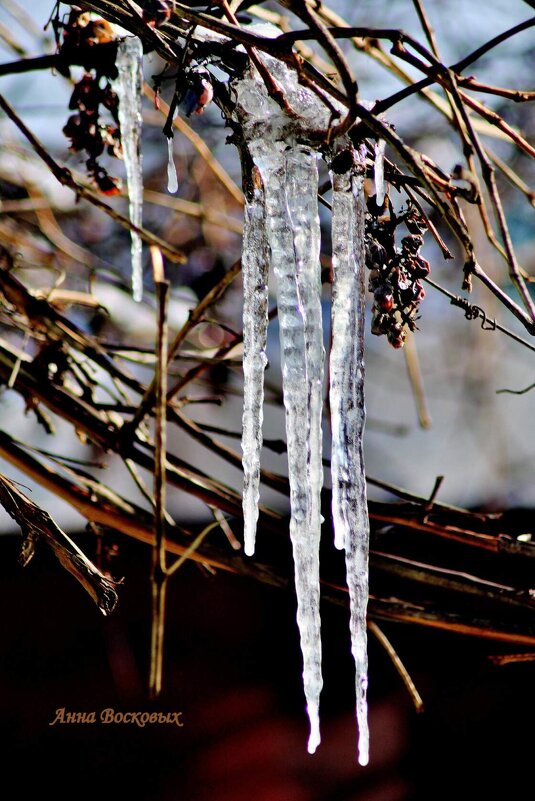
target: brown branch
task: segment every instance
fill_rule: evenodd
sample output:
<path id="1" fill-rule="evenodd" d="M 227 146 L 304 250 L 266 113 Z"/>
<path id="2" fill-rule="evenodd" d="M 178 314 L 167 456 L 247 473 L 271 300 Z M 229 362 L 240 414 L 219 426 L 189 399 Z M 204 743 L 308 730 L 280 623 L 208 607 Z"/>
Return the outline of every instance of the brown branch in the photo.
<path id="1" fill-rule="evenodd" d="M 151 251 L 158 310 L 156 355 L 155 442 L 154 496 L 155 500 L 154 519 L 154 544 L 152 556 L 152 570 L 151 574 L 152 590 L 151 640 L 150 663 L 149 694 L 153 699 L 160 695 L 162 687 L 163 657 L 167 581 L 166 550 L 166 486 L 167 420 L 166 409 L 168 346 L 168 301 L 170 285 L 165 276 L 162 256 L 160 251 L 154 248 Z"/>
<path id="2" fill-rule="evenodd" d="M 37 138 L 27 127 L 4 97 L 0 94 L 0 107 L 13 122 L 29 142 L 36 153 L 44 162 L 61 185 L 68 187 L 76 194 L 77 198 L 83 198 L 87 200 L 93 205 L 100 209 L 126 229 L 137 233 L 143 241 L 150 245 L 157 245 L 170 261 L 181 264 L 186 262 L 185 255 L 171 246 L 159 237 L 143 228 L 134 225 L 128 218 L 115 210 L 107 204 L 92 190 L 75 180 L 70 170 L 61 166 L 56 162 Z"/>
<path id="3" fill-rule="evenodd" d="M 535 16 L 505 31 L 494 37 L 461 60 L 450 66 L 447 69 L 457 74 L 461 72 L 491 50 L 503 42 L 521 32 L 535 26 Z M 383 112 L 410 96 L 417 93 L 430 86 L 436 81 L 436 76 L 422 79 L 418 81 L 375 104 L 374 111 L 378 114 Z"/>
<path id="4" fill-rule="evenodd" d="M 152 546 L 154 542 L 152 515 L 120 499 L 107 490 L 104 496 L 98 497 L 98 481 L 87 491 L 66 480 L 25 452 L 6 433 L 0 432 L 0 452 L 2 456 L 51 491 L 70 503 L 89 519 Z M 507 627 L 495 620 L 491 622 L 480 615 L 473 617 L 436 608 L 429 602 L 415 604 L 407 600 L 371 596 L 368 610 L 370 619 L 406 622 L 456 633 L 535 647 L 535 633 L 525 626 L 512 623 Z M 244 559 L 233 551 L 229 553 L 220 547 L 203 542 L 197 549 L 176 540 L 181 534 L 173 530 L 173 538 L 166 541 L 167 552 L 182 555 L 188 554 L 188 558 L 239 574 L 276 587 L 287 587 L 289 578 L 266 563 Z M 325 600 L 338 605 L 346 605 L 347 589 L 323 580 L 322 585 L 322 595 Z"/>
<path id="5" fill-rule="evenodd" d="M 173 359 L 190 332 L 204 316 L 208 308 L 218 301 L 236 277 L 241 271 L 241 260 L 237 260 L 215 287 L 213 287 L 189 314 L 188 319 L 177 334 L 169 348 L 169 360 Z M 155 378 L 153 378 L 145 393 L 134 417 L 124 428 L 123 436 L 126 441 L 132 436 L 145 416 L 150 413 L 154 401 L 156 385 Z M 167 399 L 168 403 L 177 395 L 176 387 L 169 390 Z"/>
<path id="6" fill-rule="evenodd" d="M 58 67 L 58 57 L 55 53 L 51 55 L 44 55 L 36 57 L 23 59 L 18 59 L 17 61 L 0 64 L 0 77 L 7 75 L 18 74 L 32 71 L 53 69 Z"/>
<path id="7" fill-rule="evenodd" d="M 424 711 L 424 703 L 411 677 L 390 641 L 380 627 L 374 621 L 368 621 L 368 630 L 372 632 L 386 651 L 395 667 L 402 679 L 413 702 L 416 712 L 420 713 Z"/>
<path id="8" fill-rule="evenodd" d="M 21 560 L 25 567 L 33 556 L 36 543 L 42 540 L 50 548 L 62 566 L 75 577 L 93 599 L 102 613 L 106 615 L 111 613 L 117 601 L 116 583 L 101 573 L 87 558 L 74 542 L 62 531 L 49 514 L 38 506 L 19 490 L 15 484 L 4 476 L 0 474 L 0 503 L 21 528 L 25 540 Z"/>

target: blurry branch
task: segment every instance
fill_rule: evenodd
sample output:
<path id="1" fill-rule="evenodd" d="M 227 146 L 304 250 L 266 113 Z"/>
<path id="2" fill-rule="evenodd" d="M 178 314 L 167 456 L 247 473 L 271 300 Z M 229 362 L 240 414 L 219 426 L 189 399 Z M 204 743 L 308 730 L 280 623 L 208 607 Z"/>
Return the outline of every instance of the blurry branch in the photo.
<path id="1" fill-rule="evenodd" d="M 416 406 L 419 424 L 421 428 L 428 429 L 432 427 L 432 422 L 428 407 L 423 383 L 423 379 L 420 367 L 417 347 L 414 334 L 410 333 L 406 341 L 404 349 L 404 354 L 407 371 L 408 376 Z"/>
<path id="2" fill-rule="evenodd" d="M 517 173 L 512 170 L 508 164 L 487 148 L 487 153 L 489 157 L 509 182 L 523 193 L 530 204 L 535 208 L 535 191 L 528 186 Z"/>
<path id="3" fill-rule="evenodd" d="M 73 190 L 78 198 L 83 198 L 104 212 L 121 225 L 128 230 L 133 230 L 138 233 L 142 240 L 149 244 L 157 245 L 170 260 L 177 263 L 184 263 L 186 259 L 184 254 L 172 247 L 163 240 L 145 229 L 136 226 L 125 216 L 121 214 L 104 202 L 97 193 L 77 181 L 68 168 L 59 165 L 35 136 L 27 127 L 4 97 L 0 94 L 0 107 L 13 122 L 29 142 L 37 154 L 49 168 L 59 183 Z"/>
<path id="4" fill-rule="evenodd" d="M 87 558 L 71 539 L 61 530 L 47 512 L 40 508 L 18 489 L 14 482 L 0 474 L 0 503 L 20 527 L 24 537 L 21 559 L 21 563 L 26 566 L 33 556 L 38 542 L 43 541 L 52 551 L 63 567 L 75 577 L 93 599 L 103 614 L 107 615 L 111 613 L 117 601 L 116 583 L 102 574 Z"/>
<path id="5" fill-rule="evenodd" d="M 16 54 L 20 56 L 25 56 L 26 52 L 25 48 L 16 40 L 11 31 L 4 23 L 0 23 L 0 38 L 7 46 L 10 49 Z"/>
<path id="6" fill-rule="evenodd" d="M 510 664 L 535 661 L 535 652 L 528 652 L 530 653 L 510 654 L 491 655 L 487 658 L 495 665 L 502 666 Z"/>
<path id="7" fill-rule="evenodd" d="M 54 69 L 58 64 L 58 57 L 52 54 L 17 60 L 17 61 L 0 64 L 0 77 L 7 75 L 18 74 L 40 70 Z"/>
<path id="8" fill-rule="evenodd" d="M 201 299 L 195 308 L 190 311 L 187 321 L 176 335 L 169 348 L 169 360 L 173 359 L 190 332 L 202 318 L 207 310 L 223 295 L 227 288 L 241 271 L 241 259 L 228 270 L 217 285 Z M 145 392 L 135 416 L 127 425 L 122 435 L 126 439 L 134 433 L 142 420 L 151 411 L 155 396 L 156 382 L 154 378 Z M 176 387 L 168 392 L 168 402 L 177 395 Z"/>
<path id="9" fill-rule="evenodd" d="M 49 203 L 44 203 L 40 206 L 38 201 L 46 201 L 45 197 L 37 187 L 25 183 L 30 201 L 35 201 L 34 211 L 41 231 L 56 248 L 74 260 L 86 266 L 91 267 L 95 260 L 89 251 L 75 243 L 64 234 Z M 5 210 L 2 203 L 0 206 L 0 212 Z"/>
<path id="10" fill-rule="evenodd" d="M 237 219 L 216 211 L 209 207 L 199 203 L 173 197 L 163 193 L 150 190 L 144 190 L 144 201 L 150 203 L 172 209 L 178 213 L 198 219 L 202 222 L 210 224 L 232 232 L 241 235 L 243 227 L 241 222 Z"/>
<path id="11" fill-rule="evenodd" d="M 38 40 L 44 40 L 45 37 L 41 28 L 34 20 L 31 14 L 27 11 L 15 0 L 2 0 L 2 5 L 4 9 L 12 18 L 18 22 L 25 32 L 29 33 Z"/>
<path id="12" fill-rule="evenodd" d="M 152 698 L 159 697 L 162 687 L 163 656 L 167 583 L 166 544 L 166 465 L 167 443 L 167 411 L 166 406 L 168 350 L 168 303 L 170 286 L 165 277 L 162 254 L 157 248 L 151 248 L 151 256 L 157 303 L 157 316 L 155 420 L 154 506 L 154 544 L 152 554 L 151 584 L 152 588 L 151 640 L 150 661 L 149 693 Z"/>
<path id="13" fill-rule="evenodd" d="M 379 598 L 376 594 L 370 599 L 369 616 L 372 620 L 387 620 L 411 623 L 462 634 L 535 647 L 535 631 L 517 615 L 511 619 L 506 615 L 508 592 L 498 592 L 482 583 L 481 601 L 491 600 L 504 609 L 505 619 L 492 612 L 485 619 L 485 604 L 481 603 L 476 613 L 450 611 L 443 600 L 437 603 L 429 600 L 416 602 L 389 597 Z M 67 480 L 26 452 L 5 433 L 0 431 L 0 455 L 33 479 L 71 504 L 90 520 L 152 546 L 156 541 L 153 534 L 154 515 L 120 499 L 95 480 L 86 488 Z M 206 542 L 206 529 L 195 539 L 177 528 L 167 527 L 166 551 L 274 586 L 284 588 L 288 582 L 285 557 L 282 563 L 273 556 L 271 562 L 245 559 L 229 546 Z M 400 526 L 400 535 L 405 526 L 411 526 L 426 500 L 422 498 L 418 503 L 400 504 L 398 515 L 387 516 L 388 504 L 369 503 L 372 520 L 387 521 Z M 499 558 L 501 554 L 513 553 L 518 560 L 535 558 L 535 546 L 518 542 L 504 533 L 486 535 L 490 550 Z M 324 580 L 321 590 L 325 600 L 340 605 L 346 603 L 347 589 Z M 468 577 L 456 583 L 455 590 L 460 598 L 473 587 L 477 593 L 479 586 Z M 465 520 L 469 530 L 474 527 L 474 515 L 460 510 L 454 514 L 457 526 Z M 372 556 L 372 575 L 379 576 L 386 563 L 378 556 Z M 480 515 L 479 527 L 495 527 L 494 519 Z M 477 545 L 474 532 L 466 531 L 464 542 Z M 405 569 L 403 560 L 389 560 L 403 574 Z M 517 608 L 529 608 L 532 602 L 524 604 L 517 592 Z M 409 563 L 406 568 L 418 578 L 418 566 Z M 444 512 L 443 517 L 452 517 L 453 513 Z M 220 524 L 209 525 L 210 531 Z M 382 507 L 386 514 L 377 514 Z M 173 572 L 177 569 L 172 566 L 168 571 Z M 281 530 L 278 526 L 279 544 Z M 511 546 L 503 545 L 508 540 Z M 410 586 L 405 590 L 410 594 Z"/>
<path id="14" fill-rule="evenodd" d="M 96 339 L 79 328 L 66 317 L 58 312 L 45 298 L 30 294 L 26 288 L 10 271 L 16 265 L 12 255 L 0 244 L 0 295 L 26 323 L 33 335 L 38 337 L 40 334 L 50 342 L 67 343 L 81 352 L 113 376 L 119 379 L 128 386 L 139 393 L 141 389 L 139 382 L 117 367 Z"/>

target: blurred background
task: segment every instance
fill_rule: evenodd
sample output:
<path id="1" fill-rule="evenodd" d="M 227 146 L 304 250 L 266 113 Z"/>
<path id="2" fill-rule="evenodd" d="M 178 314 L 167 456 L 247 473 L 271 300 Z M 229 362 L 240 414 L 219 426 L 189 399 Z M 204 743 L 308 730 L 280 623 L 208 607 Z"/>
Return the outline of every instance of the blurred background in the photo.
<path id="1" fill-rule="evenodd" d="M 7 771 L 27 794 L 47 790 L 87 799 L 102 792 L 152 799 L 295 801 L 393 800 L 515 796 L 528 780 L 532 742 L 525 733 L 533 710 L 530 662 L 497 667 L 489 661 L 490 645 L 399 624 L 385 626 L 424 698 L 426 713 L 417 715 L 384 649 L 370 637 L 371 767 L 356 767 L 352 675 L 345 610 L 323 610 L 325 673 L 323 743 L 315 757 L 308 756 L 293 591 L 269 590 L 243 578 L 202 573 L 195 565 L 185 565 L 171 584 L 164 695 L 156 708 L 183 711 L 185 727 L 49 726 L 56 708 L 150 710 L 145 691 L 148 664 L 150 551 L 118 537 L 118 557 L 109 556 L 111 573 L 127 577 L 116 612 L 105 622 L 71 580 L 43 555 L 24 572 L 16 567 L 17 526 L 2 512 L 2 625 L 0 713 Z M 409 358 L 418 359 L 424 396 L 418 411 L 404 353 L 392 350 L 385 339 L 367 335 L 366 384 L 368 419 L 365 454 L 368 475 L 428 497 L 439 474 L 445 476 L 438 500 L 461 506 L 491 510 L 518 508 L 527 532 L 534 526 L 534 391 L 519 395 L 497 393 L 502 389 L 522 390 L 535 380 L 533 351 L 465 316 L 429 285 Z M 140 307 L 129 296 L 130 245 L 128 233 L 57 183 L 6 118 L 0 117 L 0 241 L 16 246 L 35 269 L 34 281 L 50 287 L 60 274 L 66 288 L 91 291 L 106 310 L 79 308 L 72 316 L 80 327 L 108 338 L 151 349 L 155 339 L 155 317 L 148 252 L 145 256 L 146 297 Z M 240 256 L 242 211 L 238 200 L 215 177 L 189 137 L 176 132 L 173 152 L 180 186 L 177 195 L 167 194 L 167 145 L 161 129 L 166 119 L 146 100 L 144 122 L 145 226 L 188 254 L 186 265 L 167 265 L 172 285 L 171 327 L 178 331 L 191 309 Z M 83 162 L 63 134 L 72 87 L 59 75 L 46 70 L 0 77 L 1 92 L 58 160 L 83 173 Z M 425 4 L 443 62 L 454 63 L 493 36 L 530 16 L 529 4 L 430 0 Z M 422 100 L 412 97 L 394 107 L 386 116 L 406 142 L 428 154 L 448 174 L 463 158 L 462 149 L 443 116 Z M 241 426 L 241 353 L 236 349 L 227 365 L 212 368 L 193 395 L 213 399 L 187 407 L 193 420 L 229 432 L 218 438 L 235 449 Z M 1 63 L 55 51 L 52 30 L 43 31 L 54 5 L 47 0 L 26 4 L 5 0 L 0 5 Z M 531 30 L 496 47 L 473 66 L 479 81 L 533 91 L 535 48 Z M 0 400 L 3 425 L 14 436 L 80 460 L 96 458 L 90 447 L 73 438 L 69 425 L 56 419 L 54 442 L 25 410 L 22 398 L 4 387 Z M 421 40 L 421 27 L 410 0 L 339 2 L 328 4 L 352 26 L 401 28 Z M 511 233 L 524 270 L 534 273 L 533 205 L 498 175 Z M 188 122 L 239 187 L 239 159 L 216 105 Z M 236 331 L 241 327 L 241 286 L 238 278 L 217 307 L 217 323 L 196 328 L 190 346 L 210 357 L 225 340 L 221 322 Z M 265 438 L 284 439 L 277 320 L 269 331 Z M 369 56 L 344 45 L 365 100 L 387 97 L 403 85 Z M 171 446 L 185 461 L 212 472 L 239 492 L 242 474 L 173 429 Z M 36 485 L 30 494 L 92 555 L 93 540 L 84 533 L 85 520 L 70 507 Z M 428 235 L 423 253 L 431 264 L 431 278 L 455 294 L 461 294 L 462 256 L 456 244 L 447 240 L 455 259 L 446 262 Z M 512 294 L 505 265 L 487 241 L 474 207 L 464 204 L 479 261 L 499 285 Z M 533 142 L 535 124 L 531 106 L 485 95 L 485 101 Z M 169 510 L 178 522 L 196 526 L 210 519 L 203 503 L 175 489 L 169 496 Z M 143 507 L 148 505 L 119 459 L 105 455 L 105 482 Z M 470 301 L 521 337 L 528 334 L 477 281 Z M 507 141 L 488 137 L 484 142 L 533 186 L 534 165 Z M 263 466 L 285 475 L 287 456 L 264 449 Z M 287 514 L 286 499 L 269 489 L 261 495 L 264 504 Z M 163 68 L 160 59 L 148 53 L 144 67 L 147 82 Z M 28 480 L 4 462 L 0 471 L 24 484 Z M 370 498 L 392 499 L 387 492 L 370 486 Z M 109 172 L 124 177 L 123 163 L 112 161 Z M 328 243 L 329 217 L 322 210 L 323 236 Z M 128 201 L 123 197 L 109 201 L 125 213 Z M 140 378 L 147 381 L 152 370 L 136 367 Z M 328 321 L 329 293 L 325 286 L 324 311 Z M 393 189 L 393 204 L 403 202 Z"/>

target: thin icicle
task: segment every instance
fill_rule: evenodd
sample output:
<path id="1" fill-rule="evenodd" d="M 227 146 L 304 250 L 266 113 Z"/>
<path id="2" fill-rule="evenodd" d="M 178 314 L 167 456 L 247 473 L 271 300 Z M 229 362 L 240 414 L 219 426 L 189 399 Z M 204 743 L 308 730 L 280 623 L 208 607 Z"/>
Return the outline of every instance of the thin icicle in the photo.
<path id="1" fill-rule="evenodd" d="M 244 349 L 243 362 L 244 390 L 242 440 L 244 482 L 243 497 L 244 527 L 244 550 L 247 555 L 254 554 L 258 512 L 260 473 L 260 456 L 262 445 L 263 404 L 264 396 L 264 373 L 267 362 L 266 347 L 268 320 L 268 290 L 269 248 L 265 227 L 265 213 L 263 191 L 260 186 L 254 186 L 252 199 L 247 197 L 244 214 L 244 230 L 242 252 L 242 272 L 244 297 L 243 316 L 243 335 Z"/>
<path id="2" fill-rule="evenodd" d="M 320 232 L 317 207 L 310 213 L 317 194 L 317 167 L 315 155 L 300 147 L 287 148 L 286 142 L 262 139 L 252 143 L 251 150 L 263 179 L 271 260 L 277 280 L 278 310 L 283 368 L 283 390 L 285 407 L 291 508 L 290 534 L 294 557 L 298 623 L 303 657 L 303 680 L 310 724 L 309 753 L 314 753 L 320 741 L 319 720 L 319 699 L 322 687 L 319 599 L 319 565 L 321 465 L 321 440 L 318 429 L 321 419 L 321 391 L 323 375 L 323 350 L 321 332 L 319 245 Z"/>
<path id="3" fill-rule="evenodd" d="M 141 103 L 142 99 L 143 73 L 142 69 L 143 49 L 141 41 L 138 37 L 128 37 L 119 43 L 116 63 L 118 74 L 115 86 L 119 97 L 119 117 L 123 154 L 125 163 L 129 201 L 129 214 L 131 222 L 139 228 L 142 224 L 143 185 L 141 149 L 142 109 Z M 142 261 L 142 240 L 136 232 L 131 231 L 132 288 L 134 301 L 141 301 L 143 288 Z"/>
<path id="4" fill-rule="evenodd" d="M 332 228 L 333 266 L 332 319 L 332 341 L 330 359 L 330 398 L 332 437 L 331 471 L 332 477 L 332 508 L 336 548 L 345 548 L 347 582 L 350 598 L 350 622 L 351 642 L 356 672 L 356 703 L 359 734 L 359 763 L 366 766 L 369 758 L 369 738 L 366 695 L 368 680 L 366 613 L 368 598 L 368 558 L 369 526 L 363 453 L 362 447 L 365 422 L 364 383 L 364 318 L 365 306 L 364 275 L 365 271 L 363 174 L 364 158 L 348 172 L 332 173 L 333 195 Z"/>
<path id="5" fill-rule="evenodd" d="M 169 193 L 176 193 L 178 190 L 178 181 L 175 163 L 174 160 L 174 151 L 173 144 L 174 140 L 172 136 L 167 138 L 168 152 L 168 162 L 167 171 L 168 183 L 167 188 Z"/>
<path id="6" fill-rule="evenodd" d="M 380 208 L 384 201 L 385 195 L 384 162 L 385 146 L 386 144 L 384 139 L 378 139 L 375 144 L 374 151 L 375 151 L 374 168 L 374 176 L 376 199 L 376 203 Z"/>

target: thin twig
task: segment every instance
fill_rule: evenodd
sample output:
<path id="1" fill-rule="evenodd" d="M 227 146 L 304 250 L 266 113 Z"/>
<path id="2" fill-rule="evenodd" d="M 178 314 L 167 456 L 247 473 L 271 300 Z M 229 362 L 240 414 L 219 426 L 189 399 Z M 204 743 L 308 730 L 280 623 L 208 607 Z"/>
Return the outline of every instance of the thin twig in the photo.
<path id="1" fill-rule="evenodd" d="M 205 296 L 189 314 L 187 321 L 176 335 L 169 349 L 169 360 L 173 359 L 184 341 L 192 329 L 203 317 L 207 309 L 221 297 L 232 282 L 241 271 L 241 260 L 238 260 L 227 272 L 216 286 L 211 290 Z M 123 439 L 127 441 L 133 435 L 140 423 L 151 410 L 155 393 L 155 380 L 153 379 L 147 389 L 133 419 L 123 428 Z M 168 391 L 168 403 L 177 395 L 176 386 Z"/>
<path id="2" fill-rule="evenodd" d="M 421 428 L 428 429 L 432 427 L 432 422 L 427 403 L 419 361 L 415 338 L 413 334 L 409 334 L 405 343 L 404 353 L 408 376 L 416 406 L 419 424 Z"/>
<path id="3" fill-rule="evenodd" d="M 417 713 L 424 712 L 424 703 L 409 673 L 389 640 L 381 628 L 374 621 L 368 621 L 367 625 L 369 631 L 371 631 L 384 648 L 402 679 L 408 691 Z"/>
<path id="4" fill-rule="evenodd" d="M 170 286 L 165 277 L 161 251 L 152 246 L 151 254 L 156 291 L 158 316 L 157 333 L 156 361 L 155 440 L 154 497 L 155 501 L 154 526 L 155 533 L 151 573 L 152 589 L 152 612 L 149 693 L 154 698 L 160 694 L 162 686 L 163 656 L 167 580 L 168 576 L 166 562 L 166 463 L 167 441 L 166 431 L 167 419 L 166 409 L 168 346 L 168 323 L 167 319 L 168 299 Z"/>
<path id="5" fill-rule="evenodd" d="M 450 298 L 451 304 L 459 307 L 463 309 L 468 319 L 472 320 L 481 319 L 482 327 L 488 319 L 491 323 L 487 330 L 497 330 L 506 335 L 510 338 L 529 349 L 535 351 L 535 344 L 532 343 L 522 338 L 509 329 L 493 320 L 478 306 L 473 306 L 468 300 L 449 291 L 427 276 L 424 280 L 434 288 L 446 296 Z M 478 276 L 485 282 L 492 282 L 487 276 L 482 273 Z M 499 287 L 494 288 L 501 293 Z"/>

